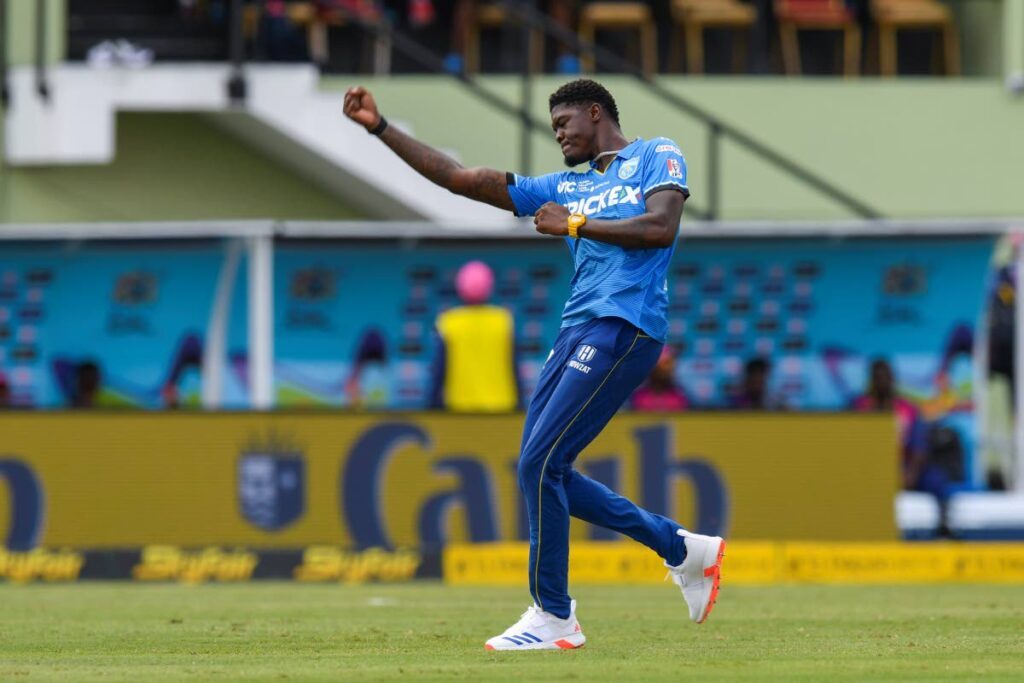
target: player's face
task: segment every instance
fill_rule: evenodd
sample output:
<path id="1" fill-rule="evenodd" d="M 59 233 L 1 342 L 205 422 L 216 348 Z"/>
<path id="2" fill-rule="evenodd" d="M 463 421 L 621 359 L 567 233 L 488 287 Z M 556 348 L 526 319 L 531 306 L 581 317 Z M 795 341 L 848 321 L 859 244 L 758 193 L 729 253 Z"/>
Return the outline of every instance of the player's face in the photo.
<path id="1" fill-rule="evenodd" d="M 593 158 L 593 144 L 595 127 L 589 107 L 575 105 L 557 105 L 551 112 L 552 128 L 555 134 L 556 141 L 561 148 L 565 164 L 570 167 L 576 166 Z"/>

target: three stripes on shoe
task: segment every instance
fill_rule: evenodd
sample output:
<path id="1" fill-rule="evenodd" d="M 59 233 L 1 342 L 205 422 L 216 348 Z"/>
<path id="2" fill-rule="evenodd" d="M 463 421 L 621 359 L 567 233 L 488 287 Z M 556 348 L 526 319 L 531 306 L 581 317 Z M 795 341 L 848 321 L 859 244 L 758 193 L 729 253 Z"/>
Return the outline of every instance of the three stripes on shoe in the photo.
<path id="1" fill-rule="evenodd" d="M 503 636 L 503 639 L 512 643 L 518 646 L 543 642 L 541 639 L 529 632 L 523 632 L 515 636 Z M 561 649 L 575 649 L 577 646 L 566 640 L 562 639 L 554 642 L 555 645 Z"/>

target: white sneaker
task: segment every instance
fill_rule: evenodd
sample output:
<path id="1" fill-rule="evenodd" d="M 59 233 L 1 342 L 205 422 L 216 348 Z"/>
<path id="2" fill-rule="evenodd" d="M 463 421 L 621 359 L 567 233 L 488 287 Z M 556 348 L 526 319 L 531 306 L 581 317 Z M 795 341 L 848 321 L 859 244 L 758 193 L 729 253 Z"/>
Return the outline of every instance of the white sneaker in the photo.
<path id="1" fill-rule="evenodd" d="M 681 529 L 676 533 L 684 538 L 687 554 L 682 564 L 675 566 L 666 565 L 673 580 L 680 588 L 688 606 L 691 620 L 701 624 L 707 618 L 716 602 L 719 589 L 722 561 L 724 556 L 725 542 L 721 537 L 695 534 Z"/>
<path id="2" fill-rule="evenodd" d="M 519 621 L 503 633 L 488 640 L 485 644 L 485 650 L 534 650 L 557 649 L 575 649 L 583 646 L 586 639 L 575 616 L 576 601 L 572 600 L 570 616 L 566 619 L 561 619 L 538 608 L 536 604 L 532 605 L 524 612 Z"/>

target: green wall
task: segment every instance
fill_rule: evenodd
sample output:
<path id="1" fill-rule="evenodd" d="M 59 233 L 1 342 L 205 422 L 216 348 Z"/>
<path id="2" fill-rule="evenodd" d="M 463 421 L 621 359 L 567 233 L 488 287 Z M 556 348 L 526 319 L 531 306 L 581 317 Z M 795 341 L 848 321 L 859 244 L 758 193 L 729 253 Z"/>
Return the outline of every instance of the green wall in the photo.
<path id="1" fill-rule="evenodd" d="M 664 78 L 663 83 L 892 217 L 1024 216 L 1024 98 L 1013 98 L 997 80 L 881 80 L 684 78 Z M 206 219 L 260 217 L 303 219 L 341 219 L 358 216 L 332 195 L 193 114 L 128 113 L 118 116 L 117 159 L 108 166 L 0 168 L 0 222 Z M 514 119 L 479 102 L 450 79 L 428 77 L 364 79 L 389 117 L 412 124 L 416 135 L 437 146 L 457 150 L 465 163 L 518 171 L 519 128 Z M 732 142 L 723 145 L 723 219 L 816 219 L 852 217 L 846 210 L 763 162 Z M 707 133 L 703 126 L 650 96 L 628 78 L 602 78 L 618 97 L 626 135 L 673 137 L 687 153 L 694 208 L 702 208 L 708 194 Z M 546 130 L 532 135 L 533 174 L 562 169 L 561 157 Z M 546 120 L 546 97 L 562 80 L 548 77 L 534 83 L 535 117 Z M 487 78 L 487 87 L 513 101 L 520 93 L 516 78 Z M 324 80 L 325 89 L 341 90 L 355 80 L 337 77 Z"/>
<path id="2" fill-rule="evenodd" d="M 814 171 L 891 217 L 1024 216 L 1024 98 L 1013 98 L 996 79 L 864 79 L 706 78 L 664 77 L 662 84 Z M 385 115 L 411 124 L 419 137 L 438 146 L 457 150 L 466 164 L 518 170 L 519 129 L 514 119 L 483 104 L 455 82 L 438 77 L 357 78 L 372 89 Z M 732 142 L 723 145 L 722 217 L 736 219 L 808 219 L 852 217 L 846 210 L 776 170 Z M 687 154 L 694 205 L 702 206 L 707 195 L 707 132 L 703 126 L 645 92 L 636 82 L 624 77 L 602 77 L 617 99 L 626 136 L 667 136 L 676 140 Z M 532 135 L 534 159 L 530 172 L 539 173 L 562 169 L 561 157 L 548 132 Z M 547 120 L 546 96 L 564 80 L 548 76 L 535 81 L 532 108 L 537 119 Z M 484 79 L 491 91 L 517 102 L 520 82 L 511 76 Z M 324 79 L 323 88 L 338 91 L 356 82 L 356 76 Z"/>
<path id="3" fill-rule="evenodd" d="M 130 113 L 118 116 L 116 160 L 110 165 L 84 166 L 0 168 L 0 222 L 121 221 L 256 218 L 339 219 L 359 217 L 331 195 L 232 138 L 196 114 Z"/>
<path id="4" fill-rule="evenodd" d="M 7 0 L 8 21 L 6 34 L 9 65 L 33 64 L 35 60 L 36 0 Z M 62 59 L 65 53 L 66 15 L 66 0 L 46 0 L 47 58 L 51 64 Z"/>

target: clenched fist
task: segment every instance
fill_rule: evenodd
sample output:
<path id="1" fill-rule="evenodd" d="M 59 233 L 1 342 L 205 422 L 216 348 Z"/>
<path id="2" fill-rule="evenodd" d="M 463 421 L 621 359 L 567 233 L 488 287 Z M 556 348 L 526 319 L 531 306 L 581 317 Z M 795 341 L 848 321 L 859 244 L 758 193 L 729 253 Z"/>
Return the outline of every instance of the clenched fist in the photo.
<path id="1" fill-rule="evenodd" d="M 374 99 L 371 93 L 363 87 L 357 86 L 348 89 L 345 93 L 343 111 L 346 116 L 369 131 L 376 127 L 381 119 Z"/>
<path id="2" fill-rule="evenodd" d="M 548 235 L 557 236 L 564 236 L 568 235 L 568 224 L 569 212 L 567 208 L 555 202 L 547 202 L 538 209 L 534 217 L 534 221 L 537 232 Z"/>

